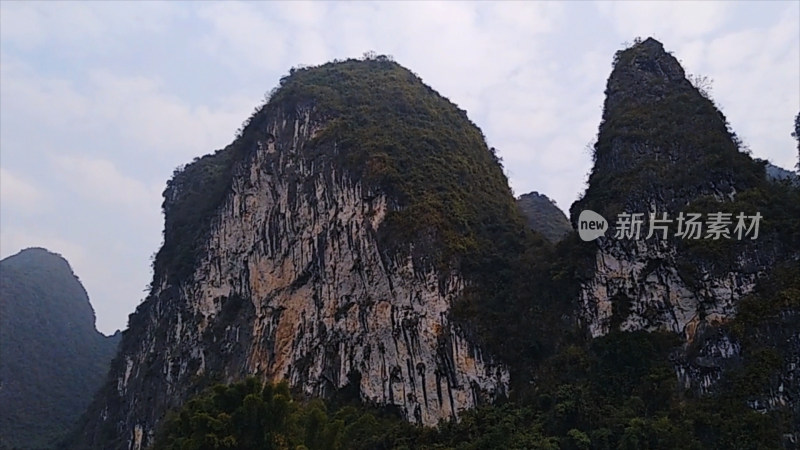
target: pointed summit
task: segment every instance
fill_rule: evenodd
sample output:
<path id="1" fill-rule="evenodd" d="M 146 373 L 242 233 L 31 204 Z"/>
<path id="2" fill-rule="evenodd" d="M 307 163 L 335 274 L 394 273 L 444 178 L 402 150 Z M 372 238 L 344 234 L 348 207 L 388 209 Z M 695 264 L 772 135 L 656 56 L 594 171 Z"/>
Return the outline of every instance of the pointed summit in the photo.
<path id="1" fill-rule="evenodd" d="M 652 38 L 647 38 L 646 40 L 636 43 L 630 48 L 617 52 L 616 56 L 617 60 L 616 66 L 621 70 L 616 73 L 619 74 L 628 69 L 632 69 L 631 72 L 645 73 L 653 75 L 669 80 L 682 82 L 685 77 L 684 71 L 677 59 L 664 49 L 663 44 Z"/>
<path id="2" fill-rule="evenodd" d="M 661 211 L 674 211 L 699 195 L 729 196 L 764 180 L 764 167 L 739 150 L 740 141 L 731 131 L 725 118 L 706 94 L 691 84 L 680 64 L 658 41 L 649 38 L 615 54 L 613 70 L 608 80 L 603 116 L 594 150 L 594 165 L 585 196 L 570 209 L 573 217 L 584 208 L 613 215 L 624 210 L 642 212 L 656 208 Z"/>
<path id="3" fill-rule="evenodd" d="M 616 53 L 614 61 L 614 69 L 608 81 L 606 92 L 607 98 L 604 119 L 615 112 L 616 107 L 624 107 L 626 101 L 635 101 L 639 103 L 653 102 L 663 98 L 668 89 L 682 91 L 691 90 L 692 86 L 686 78 L 685 73 L 677 59 L 665 51 L 663 45 L 653 38 L 649 38 L 644 41 L 638 42 L 631 47 Z"/>

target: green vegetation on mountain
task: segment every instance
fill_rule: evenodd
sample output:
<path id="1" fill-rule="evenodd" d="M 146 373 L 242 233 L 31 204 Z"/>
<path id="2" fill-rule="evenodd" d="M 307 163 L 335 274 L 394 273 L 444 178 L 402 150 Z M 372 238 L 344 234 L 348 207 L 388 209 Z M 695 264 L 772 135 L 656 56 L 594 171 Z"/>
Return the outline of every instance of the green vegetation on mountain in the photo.
<path id="1" fill-rule="evenodd" d="M 426 85 L 413 73 L 387 58 L 380 56 L 363 61 L 350 60 L 294 71 L 281 81 L 281 86 L 271 98 L 270 104 L 291 105 L 312 103 L 322 116 L 333 118 L 317 139 L 317 143 L 335 142 L 339 148 L 338 161 L 354 178 L 384 193 L 397 203 L 397 209 L 389 214 L 381 232 L 392 239 L 383 241 L 393 252 L 404 251 L 410 242 L 427 247 L 425 259 L 437 264 L 450 264 L 454 258 L 482 266 L 481 258 L 490 258 L 499 246 L 503 251 L 516 243 L 519 251 L 519 234 L 522 224 L 506 179 L 496 156 L 487 146 L 482 131 L 470 121 L 465 112 Z"/>
<path id="2" fill-rule="evenodd" d="M 742 141 L 731 131 L 727 120 L 710 99 L 688 81 L 679 63 L 655 40 L 647 39 L 617 53 L 606 91 L 607 98 L 594 152 L 595 164 L 589 178 L 589 186 L 583 198 L 573 205 L 571 213 L 585 209 L 595 210 L 609 218 L 630 208 L 632 199 L 639 199 L 645 207 L 649 202 L 645 195 L 666 203 L 669 212 L 676 212 L 686 199 L 715 188 L 714 182 L 723 182 L 739 191 L 762 185 L 764 181 L 764 167 L 742 151 Z"/>
<path id="3" fill-rule="evenodd" d="M 208 223 L 228 191 L 238 161 L 250 155 L 272 115 L 311 105 L 326 124 L 306 150 L 318 164 L 333 164 L 372 192 L 384 193 L 395 203 L 380 231 L 382 249 L 390 257 L 406 252 L 410 243 L 417 244 L 411 256 L 423 264 L 457 269 L 470 281 L 450 312 L 462 330 L 511 370 L 511 393 L 507 400 L 460 413 L 460 422 L 442 422 L 437 428 L 417 428 L 383 410 L 293 396 L 285 385 L 263 385 L 255 380 L 216 386 L 172 412 L 159 431 L 155 449 L 267 448 L 592 449 L 691 449 L 780 448 L 787 444 L 785 434 L 798 430 L 797 412 L 763 406 L 779 389 L 784 361 L 795 355 L 800 286 L 796 259 L 781 260 L 759 279 L 756 292 L 742 299 L 738 316 L 726 323 L 706 323 L 692 341 L 674 333 L 615 330 L 594 340 L 577 324 L 579 286 L 593 275 L 597 244 L 581 242 L 567 227 L 553 246 L 523 224 L 498 161 L 466 114 L 423 84 L 415 75 L 387 58 L 379 57 L 293 70 L 243 128 L 240 138 L 226 149 L 177 171 L 165 194 L 165 244 L 155 261 L 156 269 L 180 278 L 190 274 Z M 800 190 L 787 182 L 767 182 L 763 164 L 751 159 L 707 95 L 690 84 L 676 60 L 651 39 L 617 53 L 586 196 L 572 207 L 572 212 L 589 207 L 611 218 L 617 212 L 658 205 L 674 215 L 681 211 L 763 214 L 759 241 L 675 241 L 679 276 L 689 285 L 706 274 L 731 272 L 743 254 L 758 263 L 800 247 Z M 675 364 L 719 335 L 736 339 L 742 350 L 704 394 L 679 382 Z M 615 316 L 632 305 L 614 300 Z"/>
<path id="4" fill-rule="evenodd" d="M 733 200 L 721 199 L 708 195 L 700 196 L 681 209 L 688 213 L 699 213 L 706 217 L 711 213 L 729 213 L 734 227 L 737 223 L 737 215 L 741 213 L 750 218 L 760 214 L 757 239 L 752 239 L 756 230 L 740 239 L 732 232 L 732 238 L 719 240 L 705 239 L 690 240 L 674 239 L 677 248 L 682 251 L 679 255 L 685 266 L 685 276 L 700 276 L 699 270 L 709 270 L 717 274 L 732 270 L 741 254 L 756 253 L 758 250 L 778 247 L 792 249 L 800 248 L 800 186 L 793 184 L 790 180 L 774 181 L 770 182 L 765 179 L 753 187 L 738 193 Z M 747 219 L 746 224 L 751 224 Z"/>
<path id="5" fill-rule="evenodd" d="M 107 338 L 95 329 L 95 317 L 86 292 L 66 261 L 60 256 L 38 248 L 30 248 L 0 261 L 0 449 L 41 449 L 50 448 L 69 431 L 103 382 L 119 341 L 119 334 Z"/>
<path id="6" fill-rule="evenodd" d="M 596 162 L 585 197 L 572 207 L 573 214 L 587 207 L 611 216 L 620 211 L 648 211 L 654 203 L 672 214 L 682 211 L 744 213 L 750 215 L 760 212 L 763 217 L 758 241 L 704 240 L 676 242 L 681 278 L 702 277 L 701 269 L 719 274 L 732 271 L 743 257 L 755 260 L 789 254 L 789 258 L 758 284 L 755 294 L 742 300 L 742 316 L 716 330 L 720 333 L 734 333 L 741 341 L 741 365 L 726 370 L 714 391 L 701 397 L 677 383 L 673 357 L 685 351 L 674 334 L 614 332 L 599 339 L 588 339 L 574 324 L 578 284 L 592 274 L 595 246 L 578 242 L 573 233 L 552 249 L 528 250 L 517 262 L 529 271 L 515 274 L 504 303 L 478 303 L 490 308 L 465 309 L 464 303 L 455 306 L 454 313 L 478 324 L 494 352 L 512 367 L 512 402 L 500 415 L 494 405 L 483 409 L 482 423 L 497 415 L 500 429 L 489 426 L 473 435 L 459 426 L 468 423 L 470 415 L 454 427 L 456 436 L 469 436 L 469 441 L 492 438 L 499 448 L 687 448 L 780 448 L 785 444 L 784 434 L 798 430 L 797 415 L 784 408 L 764 408 L 765 399 L 779 390 L 781 371 L 797 350 L 792 332 L 797 329 L 797 263 L 790 253 L 800 247 L 800 189 L 788 182 L 769 182 L 762 164 L 740 150 L 741 145 L 711 101 L 685 79 L 681 68 L 655 41 L 645 41 L 618 53 L 616 65 L 609 80 L 608 98 L 595 154 Z M 737 193 L 733 199 L 712 195 L 733 188 Z M 535 437 L 512 433 L 510 429 L 531 430 Z M 508 427 L 510 418 L 527 417 L 524 422 Z"/>
<path id="7" fill-rule="evenodd" d="M 252 377 L 244 381 L 228 385 L 216 385 L 188 402 L 178 411 L 168 416 L 152 450 L 235 449 L 306 449 L 313 450 L 397 448 L 396 444 L 412 438 L 417 432 L 413 426 L 397 417 L 350 406 L 331 408 L 320 399 L 296 400 L 285 383 L 275 385 L 261 383 Z"/>
<path id="8" fill-rule="evenodd" d="M 176 169 L 164 193 L 165 200 L 162 206 L 165 216 L 164 243 L 155 258 L 153 266 L 155 277 L 162 277 L 168 274 L 182 281 L 191 274 L 202 249 L 201 243 L 219 206 L 229 191 L 232 177 L 233 166 L 245 145 L 241 138 L 225 149 L 196 159 L 184 167 Z M 154 279 L 154 284 L 158 285 L 159 279 Z"/>
<path id="9" fill-rule="evenodd" d="M 517 205 L 525 218 L 529 227 L 540 234 L 552 243 L 557 243 L 573 230 L 566 215 L 556 206 L 555 202 L 544 195 L 534 192 L 520 196 L 517 200 Z"/>
<path id="10" fill-rule="evenodd" d="M 403 254 L 413 247 L 412 255 L 419 267 L 455 268 L 471 283 L 454 317 L 493 350 L 507 349 L 510 356 L 518 332 L 509 339 L 506 327 L 520 328 L 513 315 L 524 309 L 526 317 L 541 311 L 550 318 L 549 296 L 535 304 L 519 299 L 528 287 L 528 271 L 535 264 L 540 271 L 550 271 L 531 260 L 533 254 L 552 251 L 548 243 L 525 226 L 497 156 L 487 146 L 482 132 L 467 118 L 466 113 L 423 83 L 416 75 L 384 56 L 371 58 L 334 62 L 315 67 L 292 70 L 271 94 L 268 102 L 247 120 L 237 140 L 225 149 L 199 159 L 175 173 L 164 194 L 165 229 L 164 243 L 154 262 L 156 278 L 169 275 L 181 281 L 190 275 L 215 212 L 228 193 L 236 164 L 255 150 L 258 141 L 268 140 L 266 126 L 271 117 L 294 113 L 299 106 L 313 106 L 314 115 L 327 123 L 304 150 L 319 168 L 327 163 L 344 169 L 351 179 L 389 198 L 392 207 L 378 231 L 381 248 L 387 258 Z M 561 320 L 549 321 L 554 330 Z"/>
<path id="11" fill-rule="evenodd" d="M 326 125 L 311 143 L 313 158 L 344 168 L 352 180 L 389 197 L 393 207 L 381 227 L 382 242 L 388 255 L 408 251 L 408 244 L 418 244 L 414 255 L 422 264 L 443 267 L 462 264 L 467 271 L 485 269 L 497 259 L 497 253 L 520 252 L 523 224 L 498 158 L 487 146 L 482 133 L 459 108 L 424 84 L 416 75 L 383 55 L 372 58 L 328 63 L 320 66 L 292 70 L 272 93 L 268 102 L 247 120 L 237 140 L 225 149 L 199 159 L 176 171 L 165 192 L 165 220 L 164 243 L 155 260 L 155 274 L 170 274 L 181 280 L 190 274 L 213 215 L 229 191 L 235 165 L 254 151 L 257 142 L 266 139 L 266 123 L 281 112 L 292 112 L 304 105 L 313 107 L 315 117 L 324 118 Z"/>
<path id="12" fill-rule="evenodd" d="M 781 313 L 800 310 L 800 266 L 790 263 L 782 264 L 774 268 L 770 276 L 761 283 L 757 292 L 742 299 L 739 306 L 739 311 L 736 318 L 731 325 L 732 330 L 737 334 L 743 337 L 750 331 L 771 320 L 780 319 Z"/>

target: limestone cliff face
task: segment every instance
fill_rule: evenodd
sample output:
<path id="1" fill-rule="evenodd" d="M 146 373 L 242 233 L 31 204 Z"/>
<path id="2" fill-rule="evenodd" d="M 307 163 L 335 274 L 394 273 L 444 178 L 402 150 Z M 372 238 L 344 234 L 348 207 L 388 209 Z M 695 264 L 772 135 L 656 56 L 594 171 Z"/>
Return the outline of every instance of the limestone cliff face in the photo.
<path id="1" fill-rule="evenodd" d="M 675 248 L 664 244 L 638 242 L 627 246 L 604 239 L 599 245 L 595 261 L 596 270 L 591 280 L 584 283 L 580 294 L 581 314 L 592 337 L 604 335 L 614 328 L 624 331 L 647 330 L 663 330 L 682 334 L 688 342 L 693 339 L 699 323 L 724 323 L 735 315 L 737 301 L 754 290 L 759 273 L 763 276 L 763 270 L 750 266 L 722 274 L 705 273 L 700 280 L 686 281 L 677 261 Z"/>
<path id="2" fill-rule="evenodd" d="M 608 84 L 604 115 L 595 149 L 595 164 L 585 197 L 572 205 L 573 222 L 584 208 L 599 212 L 610 221 L 611 231 L 597 240 L 592 272 L 581 283 L 578 305 L 580 321 L 593 338 L 615 331 L 667 331 L 683 336 L 684 346 L 672 355 L 676 373 L 683 387 L 707 394 L 728 368 L 739 366 L 745 355 L 740 341 L 724 326 L 737 316 L 741 300 L 756 291 L 778 262 L 798 260 L 797 249 L 782 245 L 773 232 L 763 230 L 758 240 L 732 244 L 715 256 L 699 256 L 694 250 L 704 243 L 690 243 L 674 237 L 645 239 L 647 223 L 639 240 L 615 239 L 613 226 L 618 213 L 667 213 L 671 219 L 692 205 L 704 204 L 716 211 L 751 205 L 747 200 L 752 193 L 768 190 L 763 164 L 752 160 L 738 149 L 738 140 L 714 105 L 689 83 L 676 59 L 654 40 L 649 39 L 619 53 Z M 792 380 L 799 348 L 784 345 L 784 368 L 776 379 Z M 760 342 L 782 336 L 789 340 L 796 339 L 788 326 L 775 323 L 773 333 L 747 332 Z M 775 381 L 766 391 L 784 393 L 798 388 L 797 383 Z M 752 404 L 781 403 L 780 395 L 767 394 Z M 677 228 L 672 223 L 669 234 L 673 236 Z"/>
<path id="3" fill-rule="evenodd" d="M 378 189 L 367 187 L 331 161 L 338 153 L 337 141 L 320 142 L 317 138 L 332 122 L 310 102 L 291 108 L 269 108 L 246 155 L 231 166 L 232 182 L 199 242 L 196 263 L 183 279 L 167 274 L 156 274 L 157 285 L 132 317 L 121 352 L 113 366 L 108 388 L 96 401 L 82 438 L 86 446 L 142 449 L 152 442 L 153 433 L 168 409 L 178 406 L 201 386 L 217 381 L 228 382 L 252 375 L 271 381 L 287 380 L 291 386 L 309 395 L 326 396 L 346 387 L 364 402 L 397 408 L 411 422 L 428 425 L 458 416 L 460 411 L 505 394 L 509 380 L 508 371 L 469 340 L 449 318 L 450 307 L 468 283 L 457 271 L 422 264 L 411 242 L 406 252 L 386 253 L 378 233 L 389 212 L 397 209 L 396 201 Z M 186 183 L 172 182 L 165 193 L 165 214 L 169 217 L 191 187 Z"/>
<path id="4" fill-rule="evenodd" d="M 687 277 L 687 268 L 682 265 L 679 252 L 668 244 L 639 243 L 629 246 L 614 242 L 600 242 L 595 257 L 595 270 L 591 279 L 581 285 L 578 315 L 592 337 L 603 336 L 614 330 L 627 331 L 666 331 L 681 336 L 684 343 L 671 357 L 677 377 L 683 389 L 694 391 L 701 395 L 711 393 L 726 371 L 741 366 L 744 355 L 739 338 L 724 327 L 736 317 L 740 300 L 756 291 L 759 283 L 769 275 L 769 268 L 775 263 L 775 254 L 745 254 L 735 269 L 720 274 L 701 268 L 702 274 L 700 278 Z M 798 388 L 794 374 L 796 363 L 789 361 L 799 359 L 800 346 L 792 344 L 784 349 L 789 357 L 785 365 L 787 372 L 780 377 L 791 381 L 763 387 L 776 392 Z M 787 334 L 785 342 L 797 341 L 797 333 L 792 332 L 794 320 L 775 326 L 773 332 L 760 336 L 782 342 L 773 335 Z M 768 400 L 753 400 L 755 404 Z"/>

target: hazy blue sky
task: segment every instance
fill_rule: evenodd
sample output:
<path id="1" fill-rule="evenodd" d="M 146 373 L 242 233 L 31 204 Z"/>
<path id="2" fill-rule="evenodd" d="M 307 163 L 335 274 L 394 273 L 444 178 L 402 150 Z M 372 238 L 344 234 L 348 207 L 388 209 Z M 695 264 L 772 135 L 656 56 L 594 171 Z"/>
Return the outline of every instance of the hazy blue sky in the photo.
<path id="1" fill-rule="evenodd" d="M 594 139 L 600 119 L 604 90 L 614 52 L 637 36 L 657 38 L 682 61 L 687 72 L 706 75 L 714 80 L 711 94 L 754 155 L 788 168 L 796 164 L 796 147 L 789 133 L 800 106 L 800 2 L 595 3 L 587 2 L 345 3 L 79 2 L 4 2 L 0 3 L 0 256 L 5 257 L 29 246 L 43 246 L 66 257 L 85 286 L 96 309 L 99 329 L 107 333 L 126 326 L 127 316 L 143 298 L 151 276 L 150 259 L 161 243 L 161 192 L 175 167 L 228 144 L 241 123 L 291 66 L 320 64 L 335 58 L 358 57 L 369 50 L 390 55 L 464 110 L 483 130 L 490 144 L 498 149 L 516 195 L 535 190 L 553 197 L 564 210 L 581 194 L 591 162 L 587 147 Z"/>

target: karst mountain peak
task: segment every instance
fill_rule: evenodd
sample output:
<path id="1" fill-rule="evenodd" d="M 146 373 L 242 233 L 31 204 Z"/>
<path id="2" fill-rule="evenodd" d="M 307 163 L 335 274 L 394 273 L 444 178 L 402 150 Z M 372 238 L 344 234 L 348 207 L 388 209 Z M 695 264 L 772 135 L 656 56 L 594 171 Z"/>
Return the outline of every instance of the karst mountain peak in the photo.
<path id="1" fill-rule="evenodd" d="M 259 408 L 277 407 L 290 389 L 301 405 L 313 398 L 371 406 L 400 419 L 417 442 L 460 442 L 473 436 L 476 422 L 516 424 L 494 435 L 498 449 L 593 442 L 600 448 L 635 447 L 633 433 L 674 448 L 724 448 L 747 439 L 732 424 L 781 417 L 759 428 L 771 443 L 791 440 L 781 433 L 799 424 L 795 400 L 800 388 L 791 365 L 800 353 L 796 291 L 800 230 L 798 189 L 766 177 L 763 163 L 751 158 L 709 95 L 688 77 L 677 59 L 651 37 L 614 54 L 586 192 L 570 209 L 572 225 L 549 199 L 535 192 L 515 200 L 498 157 L 466 113 L 391 58 L 376 55 L 291 70 L 250 117 L 230 145 L 176 170 L 164 191 L 164 242 L 155 259 L 152 290 L 132 315 L 107 380 L 72 438 L 75 448 L 143 449 L 157 442 L 164 422 L 177 437 L 162 448 L 177 448 L 206 431 L 220 442 L 237 442 L 230 429 L 260 394 Z M 583 243 L 572 226 L 585 208 L 613 220 L 620 213 L 706 214 L 715 210 L 769 216 L 757 241 L 620 240 L 608 235 Z M 225 404 L 211 432 L 201 424 L 230 395 L 241 396 L 241 408 Z M 272 430 L 257 439 L 284 442 L 294 430 Z M 387 449 L 400 442 L 384 434 L 380 441 Z M 719 434 L 705 433 L 713 419 Z M 340 420 L 349 429 L 364 425 Z"/>

